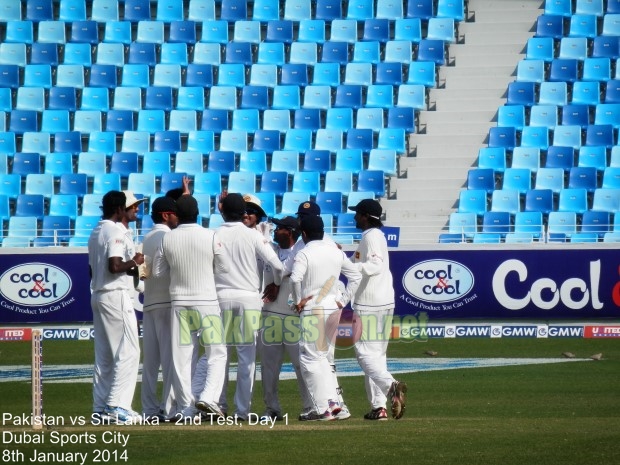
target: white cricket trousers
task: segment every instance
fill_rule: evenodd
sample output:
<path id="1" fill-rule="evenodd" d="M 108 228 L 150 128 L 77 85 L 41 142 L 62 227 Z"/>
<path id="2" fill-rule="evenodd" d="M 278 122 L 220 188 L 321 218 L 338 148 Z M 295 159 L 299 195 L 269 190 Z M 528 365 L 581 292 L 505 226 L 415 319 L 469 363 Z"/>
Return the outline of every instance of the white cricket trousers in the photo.
<path id="1" fill-rule="evenodd" d="M 365 382 L 367 397 L 373 409 L 386 406 L 387 394 L 392 384 L 395 380 L 388 370 L 386 355 L 391 329 L 394 309 L 380 311 L 363 311 L 355 310 L 362 322 L 363 327 L 361 336 L 354 346 L 357 360 L 365 375 Z"/>
<path id="2" fill-rule="evenodd" d="M 236 349 L 238 365 L 237 369 L 236 388 L 234 398 L 235 412 L 240 418 L 247 419 L 251 410 L 251 403 L 255 376 L 256 354 L 256 342 L 257 334 L 260 324 L 260 318 L 262 303 L 259 292 L 223 291 L 218 293 L 218 297 L 222 311 L 228 348 L 228 356 L 230 360 L 232 346 Z M 219 402 L 220 407 L 225 411 L 229 411 L 226 397 L 228 385 L 229 371 L 227 367 L 225 379 Z"/>
<path id="3" fill-rule="evenodd" d="M 102 412 L 106 405 L 131 410 L 138 374 L 140 355 L 137 321 L 131 298 L 127 290 L 98 291 L 91 295 L 91 305 L 93 313 L 95 359 L 93 381 L 93 412 Z"/>
<path id="4" fill-rule="evenodd" d="M 302 411 L 306 411 L 313 408 L 314 406 L 307 387 L 301 372 L 300 359 L 300 346 L 299 341 L 285 341 L 279 342 L 282 338 L 283 334 L 279 334 L 280 338 L 274 341 L 268 340 L 264 336 L 264 330 L 259 331 L 259 340 L 261 367 L 261 375 L 263 390 L 263 398 L 267 413 L 278 414 L 282 414 L 278 391 L 278 383 L 283 362 L 284 354 L 288 353 L 290 359 L 295 372 L 302 403 Z M 271 314 L 267 314 L 265 318 L 293 319 L 297 319 L 296 326 L 299 327 L 299 317 L 292 315 L 283 316 Z"/>
<path id="5" fill-rule="evenodd" d="M 143 312 L 142 330 L 143 362 L 141 392 L 142 410 L 145 415 L 155 415 L 161 412 L 165 415 L 169 415 L 172 403 L 171 379 L 172 375 L 171 322 L 170 323 L 172 309 L 168 307 Z M 163 380 L 163 387 L 161 401 L 157 393 L 158 379 L 160 366 Z"/>
<path id="6" fill-rule="evenodd" d="M 311 309 L 305 309 L 301 314 L 300 365 L 303 378 L 306 384 L 313 402 L 315 411 L 320 414 L 329 410 L 329 400 L 338 401 L 336 379 L 333 375 L 328 352 L 335 350 L 325 331 L 326 322 L 330 315 L 339 309 L 324 309 L 319 307 Z"/>
<path id="7" fill-rule="evenodd" d="M 176 403 L 176 412 L 171 415 L 180 414 L 188 416 L 195 414 L 194 402 L 198 400 L 192 393 L 192 380 L 195 373 L 201 345 L 201 334 L 204 322 L 221 324 L 220 309 L 218 305 L 202 306 L 181 306 L 173 304 L 173 310 L 171 319 L 172 359 L 173 364 L 172 375 L 172 388 Z M 208 366 L 205 382 L 205 388 L 219 394 L 223 383 L 224 372 L 226 364 L 226 350 L 224 344 L 207 344 L 205 348 L 205 362 Z M 217 395 L 213 395 L 216 400 Z"/>

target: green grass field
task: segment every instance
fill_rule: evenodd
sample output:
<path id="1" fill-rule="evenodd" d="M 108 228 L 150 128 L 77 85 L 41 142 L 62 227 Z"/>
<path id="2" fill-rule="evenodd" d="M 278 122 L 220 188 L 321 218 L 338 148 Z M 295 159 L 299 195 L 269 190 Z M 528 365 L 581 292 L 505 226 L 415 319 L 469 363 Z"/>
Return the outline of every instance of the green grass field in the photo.
<path id="1" fill-rule="evenodd" d="M 425 343 L 391 343 L 388 355 L 395 358 L 415 357 L 426 358 L 425 350 L 438 351 L 439 357 L 524 358 L 561 357 L 562 352 L 569 351 L 584 359 L 602 351 L 604 360 L 549 364 L 429 371 L 399 375 L 409 386 L 407 413 L 403 419 L 384 422 L 363 421 L 362 416 L 368 410 L 362 377 L 344 377 L 340 380 L 353 418 L 344 422 L 304 423 L 296 421 L 299 405 L 295 381 L 282 381 L 281 386 L 282 404 L 289 414 L 288 424 L 278 423 L 272 429 L 262 426 L 141 426 L 111 427 L 75 426 L 51 427 L 45 431 L 46 444 L 18 444 L 7 433 L 33 432 L 29 427 L 0 426 L 3 436 L 2 462 L 9 463 L 29 462 L 34 452 L 89 453 L 84 464 L 97 462 L 138 464 L 203 463 L 248 464 L 358 464 L 362 463 L 399 464 L 607 464 L 620 463 L 620 340 L 556 339 L 472 339 L 432 339 Z M 46 415 L 81 416 L 90 416 L 92 386 L 87 383 L 45 383 L 44 388 L 44 408 Z M 64 341 L 44 341 L 44 364 L 83 364 L 92 362 L 92 342 Z M 25 382 L 2 382 L 0 386 L 0 412 L 17 415 L 30 412 L 30 384 Z M 0 365 L 30 364 L 30 343 L 1 343 L 0 348 Z M 95 444 L 51 444 L 53 430 L 55 435 L 93 435 Z M 116 431 L 129 436 L 127 447 L 103 443 L 104 431 Z M 255 412 L 262 410 L 261 387 L 257 381 L 254 400 Z M 96 456 L 95 449 L 117 450 L 116 456 Z M 337 351 L 337 357 L 352 358 L 352 350 Z M 139 409 L 139 386 L 133 408 Z"/>

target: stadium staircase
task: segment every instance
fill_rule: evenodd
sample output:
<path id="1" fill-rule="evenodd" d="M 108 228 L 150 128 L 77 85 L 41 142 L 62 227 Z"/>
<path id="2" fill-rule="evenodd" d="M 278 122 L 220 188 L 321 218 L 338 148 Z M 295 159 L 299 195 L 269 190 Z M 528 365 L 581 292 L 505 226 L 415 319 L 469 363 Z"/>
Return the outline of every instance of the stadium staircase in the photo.
<path id="1" fill-rule="evenodd" d="M 420 112 L 419 131 L 410 137 L 410 153 L 400 159 L 399 177 L 390 179 L 391 200 L 383 201 L 386 212 L 386 224 L 401 227 L 400 245 L 436 243 L 440 233 L 445 230 L 449 214 L 456 210 L 460 190 L 465 186 L 468 170 L 475 165 L 479 148 L 484 147 L 490 127 L 495 125 L 497 109 L 505 103 L 507 86 L 515 77 L 517 63 L 523 58 L 527 39 L 533 35 L 536 19 L 542 12 L 543 5 L 540 0 L 469 0 L 467 20 L 459 23 L 457 43 L 449 45 L 449 65 L 440 67 L 438 88 L 431 89 L 429 99 L 429 111 Z"/>

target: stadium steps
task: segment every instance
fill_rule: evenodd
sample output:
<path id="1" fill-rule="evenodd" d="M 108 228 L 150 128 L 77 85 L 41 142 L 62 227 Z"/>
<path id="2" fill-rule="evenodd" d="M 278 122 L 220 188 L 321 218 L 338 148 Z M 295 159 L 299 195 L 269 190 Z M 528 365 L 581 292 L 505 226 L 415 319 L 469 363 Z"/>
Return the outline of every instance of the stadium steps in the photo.
<path id="1" fill-rule="evenodd" d="M 387 224 L 401 226 L 401 245 L 437 242 L 440 233 L 446 228 L 449 214 L 456 209 L 460 190 L 466 186 L 467 171 L 475 165 L 479 148 L 485 147 L 489 128 L 494 125 L 498 107 L 504 104 L 507 86 L 514 78 L 517 64 L 523 57 L 527 38 L 532 37 L 536 19 L 542 12 L 541 0 L 469 0 L 469 9 L 471 21 L 460 23 L 458 35 L 464 38 L 463 43 L 449 45 L 451 66 L 440 67 L 439 88 L 431 89 L 429 97 L 429 111 L 420 114 L 420 131 L 410 138 L 410 157 L 400 159 L 400 172 L 403 177 L 390 180 L 390 199 L 385 202 Z"/>

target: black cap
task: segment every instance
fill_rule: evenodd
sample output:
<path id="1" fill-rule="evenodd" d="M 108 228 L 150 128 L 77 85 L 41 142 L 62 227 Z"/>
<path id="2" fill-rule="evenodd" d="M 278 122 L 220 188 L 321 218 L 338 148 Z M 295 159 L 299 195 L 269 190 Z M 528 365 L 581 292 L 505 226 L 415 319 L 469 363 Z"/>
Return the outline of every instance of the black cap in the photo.
<path id="1" fill-rule="evenodd" d="M 237 193 L 228 193 L 222 201 L 222 213 L 244 215 L 246 208 L 246 203 L 244 200 L 242 195 Z"/>
<path id="2" fill-rule="evenodd" d="M 277 226 L 292 230 L 300 229 L 299 228 L 299 221 L 295 218 L 291 216 L 286 216 L 288 217 L 280 218 L 282 219 L 271 218 L 271 222 Z"/>
<path id="3" fill-rule="evenodd" d="M 304 215 L 300 221 L 300 230 L 311 233 L 314 232 L 324 232 L 324 222 L 320 216 L 308 215 Z"/>
<path id="4" fill-rule="evenodd" d="M 355 206 L 349 208 L 349 209 L 358 213 L 365 214 L 374 219 L 381 221 L 382 208 L 379 202 L 373 199 L 363 199 Z"/>
<path id="5" fill-rule="evenodd" d="M 161 213 L 168 212 L 177 213 L 177 204 L 171 197 L 163 196 L 154 200 L 151 207 L 151 213 Z"/>
<path id="6" fill-rule="evenodd" d="M 308 202 L 303 202 L 299 205 L 297 213 L 299 215 L 310 215 L 317 216 L 321 214 L 321 210 L 319 205 L 315 202 L 311 201 L 306 201 Z"/>
<path id="7" fill-rule="evenodd" d="M 197 216 L 199 213 L 198 205 L 196 200 L 193 196 L 189 195 L 182 195 L 176 202 L 178 218 L 183 220 L 187 219 L 191 219 Z"/>

